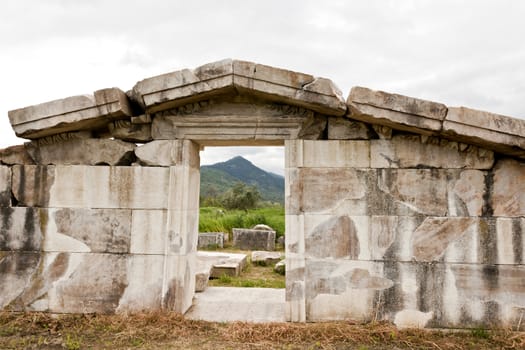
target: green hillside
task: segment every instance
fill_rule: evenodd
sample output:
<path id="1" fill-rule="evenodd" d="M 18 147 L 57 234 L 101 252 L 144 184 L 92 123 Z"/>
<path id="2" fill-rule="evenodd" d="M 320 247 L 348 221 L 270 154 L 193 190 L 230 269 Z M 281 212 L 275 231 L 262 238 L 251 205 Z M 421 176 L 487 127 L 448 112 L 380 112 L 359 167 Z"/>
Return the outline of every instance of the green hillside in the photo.
<path id="1" fill-rule="evenodd" d="M 237 156 L 227 161 L 214 164 L 201 166 L 201 189 L 200 193 L 202 198 L 219 196 L 232 187 L 235 183 L 240 181 L 249 185 L 255 185 L 260 192 L 263 200 L 284 204 L 284 177 L 273 173 L 267 172 L 257 167 L 241 156 Z"/>

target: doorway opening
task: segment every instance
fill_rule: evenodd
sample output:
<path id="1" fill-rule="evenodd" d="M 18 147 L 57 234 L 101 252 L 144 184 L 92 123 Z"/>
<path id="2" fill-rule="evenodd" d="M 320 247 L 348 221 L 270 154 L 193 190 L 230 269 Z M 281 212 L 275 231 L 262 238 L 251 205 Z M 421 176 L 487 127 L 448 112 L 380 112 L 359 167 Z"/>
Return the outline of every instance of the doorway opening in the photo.
<path id="1" fill-rule="evenodd" d="M 284 146 L 225 147 L 207 146 L 200 153 L 200 186 L 199 233 L 196 272 L 196 292 L 193 306 L 187 315 L 191 318 L 213 321 L 285 321 L 285 246 L 284 242 L 285 228 L 285 176 Z"/>

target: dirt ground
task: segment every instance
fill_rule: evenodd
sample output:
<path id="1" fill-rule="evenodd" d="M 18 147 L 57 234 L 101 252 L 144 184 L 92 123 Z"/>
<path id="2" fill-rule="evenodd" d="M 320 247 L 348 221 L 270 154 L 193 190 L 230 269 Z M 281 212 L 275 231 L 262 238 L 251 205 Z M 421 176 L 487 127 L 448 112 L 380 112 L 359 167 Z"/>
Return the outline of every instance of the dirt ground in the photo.
<path id="1" fill-rule="evenodd" d="M 186 320 L 180 315 L 172 313 L 143 313 L 130 315 L 53 315 L 38 313 L 16 313 L 2 312 L 0 316 L 0 349 L 215 349 L 347 349 L 368 350 L 403 349 L 525 349 L 525 333 L 518 333 L 507 330 L 485 330 L 481 329 L 456 331 L 398 330 L 390 324 L 382 323 L 360 325 L 349 322 L 307 323 L 306 324 L 288 323 L 253 324 L 245 323 L 216 323 Z"/>

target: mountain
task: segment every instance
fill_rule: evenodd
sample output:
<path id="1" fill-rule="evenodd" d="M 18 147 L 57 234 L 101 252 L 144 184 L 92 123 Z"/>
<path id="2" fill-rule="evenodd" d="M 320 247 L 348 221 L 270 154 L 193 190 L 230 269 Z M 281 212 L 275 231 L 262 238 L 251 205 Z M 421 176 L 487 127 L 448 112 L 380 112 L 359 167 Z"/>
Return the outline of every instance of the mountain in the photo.
<path id="1" fill-rule="evenodd" d="M 216 197 L 225 192 L 237 182 L 242 182 L 251 185 L 255 185 L 259 190 L 263 200 L 284 204 L 284 177 L 273 173 L 262 170 L 241 156 L 237 156 L 225 162 L 222 162 L 211 165 L 205 165 L 201 166 L 201 197 Z"/>

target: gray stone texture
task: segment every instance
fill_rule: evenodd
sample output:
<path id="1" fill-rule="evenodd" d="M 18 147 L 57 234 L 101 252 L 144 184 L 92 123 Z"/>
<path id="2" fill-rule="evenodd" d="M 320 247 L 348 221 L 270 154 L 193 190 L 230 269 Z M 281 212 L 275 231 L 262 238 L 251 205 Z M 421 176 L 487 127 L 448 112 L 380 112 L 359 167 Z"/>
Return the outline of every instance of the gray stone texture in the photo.
<path id="1" fill-rule="evenodd" d="M 11 206 L 11 168 L 4 166 L 0 165 L 0 207 L 7 207 Z"/>
<path id="2" fill-rule="evenodd" d="M 13 165 L 17 164 L 22 165 L 30 165 L 35 164 L 33 159 L 28 153 L 24 145 L 14 145 L 16 146 L 11 146 L 4 149 L 0 149 L 0 164 Z"/>
<path id="3" fill-rule="evenodd" d="M 243 250 L 260 250 L 273 251 L 275 248 L 275 240 L 276 232 L 274 231 L 234 228 L 232 229 L 233 235 L 233 246 Z"/>

